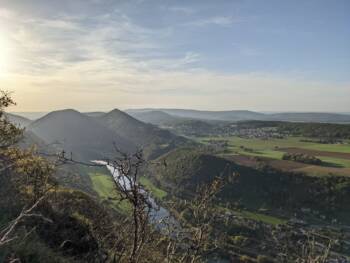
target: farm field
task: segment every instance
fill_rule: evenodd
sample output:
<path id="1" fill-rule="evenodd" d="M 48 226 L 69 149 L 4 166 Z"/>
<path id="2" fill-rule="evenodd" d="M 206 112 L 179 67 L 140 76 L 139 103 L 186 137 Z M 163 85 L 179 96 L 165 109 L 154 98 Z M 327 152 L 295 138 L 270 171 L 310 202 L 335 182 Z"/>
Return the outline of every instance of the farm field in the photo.
<path id="1" fill-rule="evenodd" d="M 314 150 L 321 151 L 326 151 L 340 153 L 348 153 L 350 156 L 350 143 L 348 140 L 343 144 L 324 144 L 312 142 L 302 142 L 308 138 L 300 137 L 289 137 L 282 139 L 269 139 L 267 140 L 255 138 L 243 138 L 235 136 L 228 137 L 203 137 L 197 138 L 198 141 L 203 142 L 207 142 L 211 140 L 228 140 L 229 144 L 233 149 L 240 146 L 244 146 L 248 148 L 252 148 L 258 150 L 274 150 L 276 146 L 279 148 L 298 148 Z"/>
<path id="2" fill-rule="evenodd" d="M 311 175 L 325 175 L 330 174 L 350 176 L 350 145 L 348 140 L 343 144 L 324 144 L 312 142 L 305 142 L 303 137 L 289 137 L 282 139 L 260 139 L 254 138 L 250 139 L 234 136 L 229 137 L 203 137 L 197 138 L 197 141 L 206 144 L 216 140 L 221 141 L 225 140 L 228 144 L 224 154 L 226 156 L 247 156 L 265 158 L 270 160 L 269 164 L 274 167 L 284 170 L 304 172 Z M 301 153 L 314 156 L 322 160 L 324 164 L 320 166 L 305 164 L 282 160 L 283 155 L 288 152 L 289 153 Z M 250 163 L 249 159 L 243 160 L 243 162 Z M 272 162 L 271 160 L 276 160 L 276 162 Z M 283 169 L 285 165 L 287 169 Z"/>

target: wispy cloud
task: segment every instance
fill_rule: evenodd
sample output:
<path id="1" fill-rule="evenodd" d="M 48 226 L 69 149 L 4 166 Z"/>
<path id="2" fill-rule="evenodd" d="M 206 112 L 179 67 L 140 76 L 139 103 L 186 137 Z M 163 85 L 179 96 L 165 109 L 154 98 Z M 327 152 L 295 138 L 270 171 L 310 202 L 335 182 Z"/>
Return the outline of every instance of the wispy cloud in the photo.
<path id="1" fill-rule="evenodd" d="M 204 26 L 213 25 L 226 27 L 231 25 L 235 22 L 241 21 L 237 19 L 233 19 L 232 17 L 226 16 L 214 16 L 216 17 L 211 17 L 203 19 L 200 19 L 186 23 L 186 25 L 202 27 Z"/>
<path id="2" fill-rule="evenodd" d="M 187 7 L 173 6 L 171 7 L 168 8 L 168 9 L 173 12 L 187 15 L 191 15 L 195 13 L 195 10 L 191 8 Z"/>
<path id="3" fill-rule="evenodd" d="M 229 16 L 213 16 L 204 18 L 186 8 L 173 7 L 172 12 L 181 14 L 181 19 L 176 21 L 175 29 L 167 26 L 155 26 L 146 19 L 141 22 L 125 12 L 115 9 L 92 16 L 85 14 L 75 15 L 57 12 L 57 16 L 47 17 L 24 15 L 10 10 L 0 9 L 0 31 L 5 31 L 13 47 L 13 66 L 9 75 L 5 78 L 0 79 L 0 89 L 13 90 L 20 107 L 16 110 L 41 111 L 75 107 L 82 110 L 106 110 L 117 107 L 125 108 L 132 107 L 178 107 L 212 109 L 250 109 L 269 110 L 273 109 L 288 110 L 304 105 L 300 110 L 326 110 L 327 104 L 334 109 L 334 105 L 344 110 L 350 102 L 350 88 L 349 84 L 317 83 L 292 75 L 273 74 L 268 72 L 256 73 L 243 72 L 239 73 L 228 70 L 208 69 L 203 62 L 207 60 L 206 54 L 197 46 L 202 46 L 201 38 L 190 46 L 186 41 L 175 43 L 177 36 L 173 36 L 174 31 L 185 31 L 189 34 L 208 26 L 228 28 L 244 20 Z M 236 50 L 245 56 L 258 56 L 263 52 L 255 47 L 239 45 Z M 171 46 L 181 46 L 172 53 Z M 187 22 L 181 22 L 185 13 Z"/>

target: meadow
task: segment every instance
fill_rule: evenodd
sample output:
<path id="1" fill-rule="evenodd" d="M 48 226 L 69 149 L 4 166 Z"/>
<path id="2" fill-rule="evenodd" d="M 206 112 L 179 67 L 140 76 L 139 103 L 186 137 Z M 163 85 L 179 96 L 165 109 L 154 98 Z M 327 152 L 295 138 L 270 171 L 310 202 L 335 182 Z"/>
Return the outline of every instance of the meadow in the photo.
<path id="1" fill-rule="evenodd" d="M 91 172 L 89 174 L 92 184 L 93 189 L 96 191 L 102 201 L 104 201 L 109 202 L 112 207 L 120 212 L 124 213 L 128 213 L 129 210 L 130 212 L 130 207 L 128 203 L 125 201 L 120 201 L 118 200 L 118 196 L 114 186 L 113 180 L 111 175 L 103 174 L 104 173 Z"/>
<path id="2" fill-rule="evenodd" d="M 316 157 L 324 161 L 321 167 L 310 165 L 305 169 L 299 169 L 299 171 L 305 171 L 310 174 L 321 175 L 331 173 L 346 175 L 350 175 L 348 171 L 350 167 L 350 141 L 344 141 L 343 144 L 328 144 L 306 141 L 306 138 L 300 137 L 288 137 L 281 139 L 277 139 L 273 138 L 269 139 L 249 138 L 243 138 L 236 136 L 230 136 L 226 137 L 204 137 L 196 138 L 197 141 L 206 144 L 216 140 L 223 140 L 227 141 L 228 145 L 225 150 L 224 154 L 228 156 L 233 155 L 237 155 L 263 157 L 278 160 L 282 160 L 283 155 L 289 151 L 309 154 L 311 153 Z"/>

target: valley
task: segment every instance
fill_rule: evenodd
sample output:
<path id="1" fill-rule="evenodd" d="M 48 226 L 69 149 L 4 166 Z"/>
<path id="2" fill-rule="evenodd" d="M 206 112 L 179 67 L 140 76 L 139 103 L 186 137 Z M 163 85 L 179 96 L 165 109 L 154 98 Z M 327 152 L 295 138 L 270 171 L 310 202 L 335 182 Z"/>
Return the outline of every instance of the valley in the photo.
<path id="1" fill-rule="evenodd" d="M 0 263 L 350 263 L 350 0 L 296 0 L 290 1 L 262 0 L 114 0 L 0 0 Z"/>
<path id="2" fill-rule="evenodd" d="M 112 165 L 108 169 L 103 166 L 118 157 L 118 150 L 129 155 L 141 148 L 145 164 L 137 181 L 141 195 L 149 195 L 148 199 L 153 208 L 150 221 L 156 228 L 164 230 L 164 223 L 156 223 L 169 219 L 183 226 L 194 223 L 192 218 L 186 216 L 187 204 L 196 200 L 199 187 L 209 185 L 218 178 L 225 182 L 210 210 L 213 217 L 210 225 L 223 242 L 214 255 L 222 260 L 246 256 L 252 260 L 263 256 L 271 259 L 278 256 L 280 243 L 287 242 L 286 236 L 292 236 L 296 240 L 302 240 L 311 233 L 319 241 L 319 249 L 326 245 L 329 240 L 338 240 L 331 253 L 333 258 L 349 257 L 350 249 L 347 239 L 350 235 L 349 227 L 350 147 L 349 126 L 344 124 L 319 124 L 260 121 L 243 121 L 231 122 L 213 119 L 217 114 L 209 114 L 210 119 L 196 119 L 175 115 L 171 115 L 172 111 L 151 111 L 134 117 L 147 118 L 155 124 L 144 123 L 119 110 L 114 110 L 108 113 L 86 114 L 71 110 L 65 110 L 48 114 L 40 119 L 32 121 L 11 115 L 11 120 L 19 120 L 26 126 L 27 140 L 21 147 L 37 144 L 42 152 L 49 156 L 57 156 L 66 160 L 55 176 L 58 182 L 66 187 L 87 193 L 102 206 L 121 217 L 129 218 L 133 206 L 126 200 L 120 199 L 114 180 L 124 185 L 123 177 L 115 177 Z M 94 159 L 103 160 L 100 167 L 94 167 Z M 324 130 L 328 131 L 329 136 L 316 136 Z M 316 132 L 315 136 L 310 136 L 310 124 Z M 327 231 L 326 239 L 322 238 Z"/>

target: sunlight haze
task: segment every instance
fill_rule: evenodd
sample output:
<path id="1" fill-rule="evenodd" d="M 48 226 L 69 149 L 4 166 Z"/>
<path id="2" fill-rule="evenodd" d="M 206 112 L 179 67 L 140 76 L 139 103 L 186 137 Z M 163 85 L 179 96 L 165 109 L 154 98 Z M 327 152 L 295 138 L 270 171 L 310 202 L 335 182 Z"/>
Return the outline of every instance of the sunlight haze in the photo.
<path id="1" fill-rule="evenodd" d="M 150 107 L 185 108 L 217 110 L 245 109 L 263 111 L 315 111 L 348 112 L 350 103 L 350 48 L 350 5 L 348 1 L 221 1 L 180 1 L 67 1 L 34 1 L 2 0 L 0 6 L 0 89 L 11 91 L 18 104 L 15 111 L 48 111 L 56 109 L 73 108 L 84 111 Z"/>

